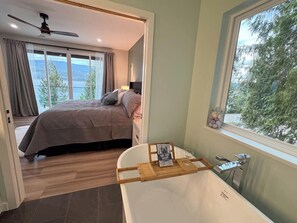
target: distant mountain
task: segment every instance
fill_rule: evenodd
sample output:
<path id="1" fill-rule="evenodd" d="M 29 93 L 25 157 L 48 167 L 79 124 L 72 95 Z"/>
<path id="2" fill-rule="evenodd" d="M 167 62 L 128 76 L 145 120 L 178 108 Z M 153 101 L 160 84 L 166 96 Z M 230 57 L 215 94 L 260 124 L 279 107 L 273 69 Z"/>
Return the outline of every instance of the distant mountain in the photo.
<path id="1" fill-rule="evenodd" d="M 87 79 L 89 72 L 89 65 L 72 64 L 72 75 L 73 75 L 72 79 L 74 79 L 78 81 L 84 81 Z M 45 66 L 45 62 L 42 60 L 30 60 L 29 63 L 30 63 L 30 67 L 33 67 L 35 64 L 35 74 L 37 79 L 41 79 L 46 77 Z M 67 66 L 67 62 L 59 61 L 51 61 L 56 67 L 63 80 L 68 79 Z"/>

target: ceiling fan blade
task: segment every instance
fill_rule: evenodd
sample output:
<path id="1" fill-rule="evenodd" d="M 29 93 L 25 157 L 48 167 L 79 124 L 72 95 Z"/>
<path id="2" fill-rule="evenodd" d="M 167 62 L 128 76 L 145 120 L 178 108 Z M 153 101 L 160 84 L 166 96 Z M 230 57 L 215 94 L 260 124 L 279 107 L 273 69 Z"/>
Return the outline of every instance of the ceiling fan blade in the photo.
<path id="1" fill-rule="evenodd" d="M 54 34 L 63 35 L 74 37 L 79 37 L 79 35 L 75 33 L 70 32 L 58 31 L 51 31 L 53 30 L 49 31 Z"/>
<path id="2" fill-rule="evenodd" d="M 34 27 L 40 30 L 40 27 L 34 25 L 30 23 L 16 17 L 9 14 L 8 13 L 8 17 L 12 18 L 18 21 L 26 24 Z"/>

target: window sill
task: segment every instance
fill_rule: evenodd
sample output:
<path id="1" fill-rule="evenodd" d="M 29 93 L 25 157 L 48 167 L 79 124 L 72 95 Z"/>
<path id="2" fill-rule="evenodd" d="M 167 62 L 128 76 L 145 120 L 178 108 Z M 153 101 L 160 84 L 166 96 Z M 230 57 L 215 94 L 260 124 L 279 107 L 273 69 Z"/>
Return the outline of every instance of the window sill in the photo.
<path id="1" fill-rule="evenodd" d="M 284 152 L 271 147 L 252 140 L 241 135 L 234 133 L 223 128 L 219 129 L 213 129 L 205 125 L 205 129 L 221 136 L 224 137 L 248 147 L 258 152 L 260 152 L 288 165 L 292 167 L 297 169 L 297 157 L 293 155 Z"/>

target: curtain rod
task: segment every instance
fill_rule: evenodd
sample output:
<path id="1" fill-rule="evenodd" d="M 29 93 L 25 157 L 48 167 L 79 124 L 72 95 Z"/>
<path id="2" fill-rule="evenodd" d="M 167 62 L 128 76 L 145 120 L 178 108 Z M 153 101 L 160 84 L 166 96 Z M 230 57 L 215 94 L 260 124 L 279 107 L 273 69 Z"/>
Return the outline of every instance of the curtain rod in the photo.
<path id="1" fill-rule="evenodd" d="M 97 51 L 93 50 L 85 49 L 70 47 L 58 46 L 49 44 L 45 44 L 32 42 L 24 41 L 25 42 L 31 44 L 41 45 L 46 46 L 54 47 L 63 48 L 69 50 L 69 49 L 74 50 L 86 51 L 90 52 L 101 53 L 106 53 L 103 51 Z"/>
<path id="2" fill-rule="evenodd" d="M 72 47 L 60 46 L 49 44 L 38 43 L 34 42 L 27 41 L 17 40 L 20 41 L 30 44 L 33 44 L 45 46 L 55 47 L 59 48 L 63 48 L 69 50 L 69 49 L 76 50 L 86 51 L 91 52 L 100 53 L 104 53 L 107 51 L 98 51 L 86 49 L 76 48 Z M 2 38 L 5 39 L 9 39 L 7 38 Z"/>

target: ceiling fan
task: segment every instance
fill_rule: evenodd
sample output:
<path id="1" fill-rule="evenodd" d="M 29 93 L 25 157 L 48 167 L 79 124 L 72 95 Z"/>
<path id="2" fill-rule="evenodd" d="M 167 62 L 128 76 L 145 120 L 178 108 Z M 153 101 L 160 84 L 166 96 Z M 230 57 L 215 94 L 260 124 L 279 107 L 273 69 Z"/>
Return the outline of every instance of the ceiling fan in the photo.
<path id="1" fill-rule="evenodd" d="M 34 27 L 40 30 L 41 32 L 41 34 L 45 34 L 49 35 L 54 34 L 62 35 L 74 37 L 79 37 L 78 34 L 70 32 L 58 31 L 51 30 L 46 22 L 49 18 L 47 14 L 41 13 L 40 12 L 40 16 L 43 20 L 42 24 L 41 22 L 41 27 L 36 26 L 30 23 L 16 17 L 12 15 L 8 14 L 9 17 L 14 19 L 18 21 Z"/>

